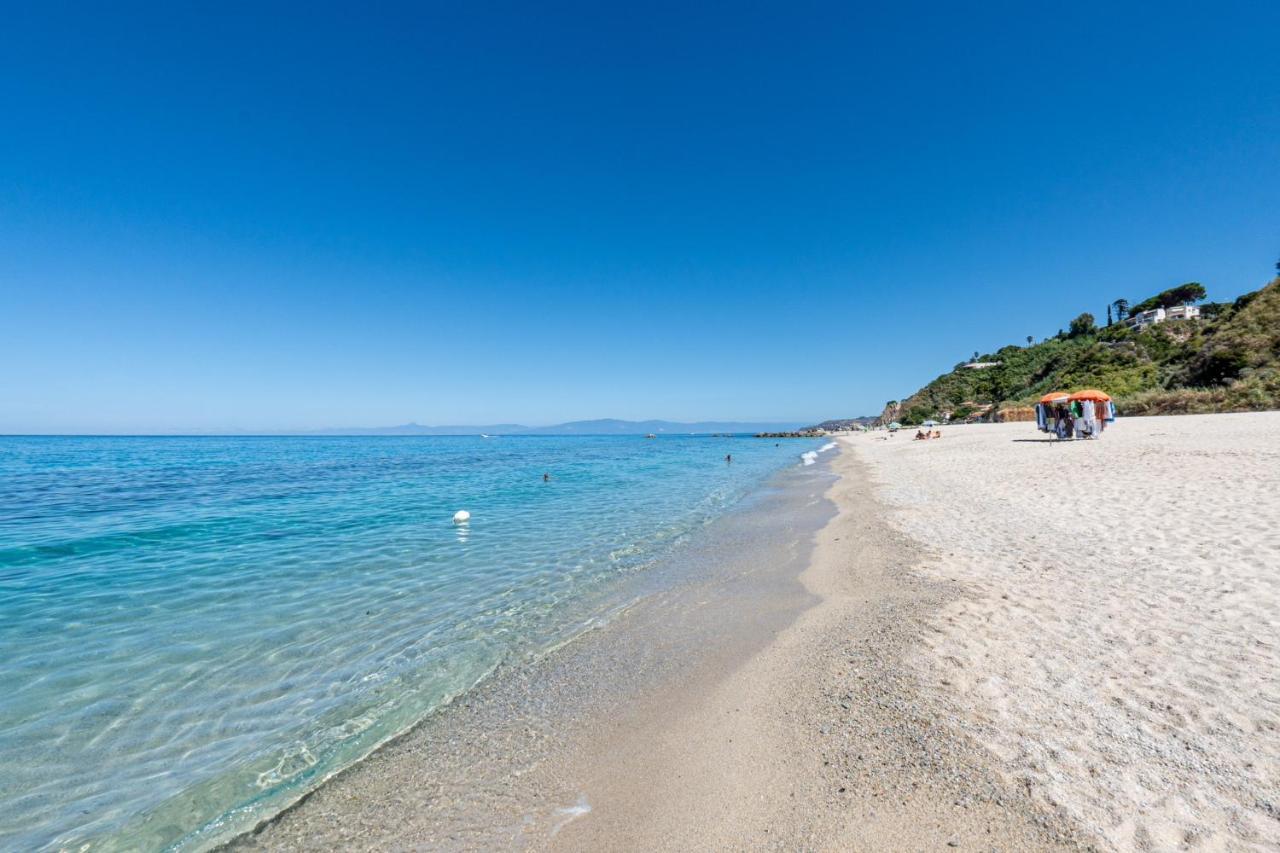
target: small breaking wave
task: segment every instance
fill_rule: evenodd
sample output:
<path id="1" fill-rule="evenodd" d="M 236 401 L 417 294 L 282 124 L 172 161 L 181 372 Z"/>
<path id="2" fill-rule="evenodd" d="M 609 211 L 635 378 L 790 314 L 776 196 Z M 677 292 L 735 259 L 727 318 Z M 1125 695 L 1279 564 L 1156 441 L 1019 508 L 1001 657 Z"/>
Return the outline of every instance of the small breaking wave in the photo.
<path id="1" fill-rule="evenodd" d="M 801 455 L 802 463 L 806 466 L 812 465 L 816 463 L 818 455 L 817 451 L 807 451 Z"/>
<path id="2" fill-rule="evenodd" d="M 550 837 L 555 837 L 562 828 L 570 822 L 591 812 L 592 808 L 587 799 L 586 795 L 582 794 L 575 805 L 556 809 L 556 815 L 561 817 L 551 830 Z"/>

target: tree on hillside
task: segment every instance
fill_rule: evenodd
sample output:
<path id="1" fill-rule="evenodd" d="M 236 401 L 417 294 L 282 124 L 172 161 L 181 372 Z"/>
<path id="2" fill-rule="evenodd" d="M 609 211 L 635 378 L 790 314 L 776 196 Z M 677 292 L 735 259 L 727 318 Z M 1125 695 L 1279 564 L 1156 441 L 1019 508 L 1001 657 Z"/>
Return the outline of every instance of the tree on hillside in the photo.
<path id="1" fill-rule="evenodd" d="M 1108 304 L 1107 309 L 1107 320 L 1106 325 L 1109 329 L 1113 324 L 1112 313 L 1112 306 Z"/>
<path id="2" fill-rule="evenodd" d="M 1198 302 L 1207 298 L 1207 289 L 1198 282 L 1189 282 L 1162 293 L 1162 307 L 1168 308 Z"/>
<path id="3" fill-rule="evenodd" d="M 993 407 L 992 412 L 993 416 L 1002 403 L 1016 397 L 1023 384 L 1020 379 L 1011 368 L 1011 362 L 1006 360 L 999 365 L 983 372 L 989 373 L 990 385 L 990 395 Z"/>
<path id="4" fill-rule="evenodd" d="M 1131 307 L 1132 314 L 1159 308 L 1170 308 L 1203 300 L 1207 297 L 1207 292 L 1203 285 L 1197 282 L 1189 282 L 1174 288 L 1170 288 Z"/>
<path id="5" fill-rule="evenodd" d="M 1086 312 L 1073 319 L 1069 325 L 1069 337 L 1076 337 L 1092 333 L 1095 328 L 1095 319 L 1092 314 Z"/>
<path id="6" fill-rule="evenodd" d="M 974 351 L 972 358 L 972 362 L 977 362 L 979 360 L 980 356 L 978 351 Z"/>
<path id="7" fill-rule="evenodd" d="M 1034 345 L 1033 344 L 1034 340 L 1034 336 L 1028 335 L 1026 339 L 1028 346 Z"/>
<path id="8" fill-rule="evenodd" d="M 1116 314 L 1117 321 L 1123 321 L 1129 313 L 1129 302 L 1125 299 L 1121 298 L 1114 301 L 1111 305 L 1115 308 Z"/>

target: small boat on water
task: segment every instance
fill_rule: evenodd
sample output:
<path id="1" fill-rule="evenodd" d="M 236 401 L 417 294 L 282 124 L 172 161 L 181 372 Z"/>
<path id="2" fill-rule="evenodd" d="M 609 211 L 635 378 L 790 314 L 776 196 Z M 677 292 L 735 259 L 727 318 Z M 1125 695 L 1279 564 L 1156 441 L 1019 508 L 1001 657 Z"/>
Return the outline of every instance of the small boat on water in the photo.
<path id="1" fill-rule="evenodd" d="M 656 435 L 652 433 L 648 433 L 650 434 L 646 434 L 645 438 L 648 439 L 655 439 Z"/>

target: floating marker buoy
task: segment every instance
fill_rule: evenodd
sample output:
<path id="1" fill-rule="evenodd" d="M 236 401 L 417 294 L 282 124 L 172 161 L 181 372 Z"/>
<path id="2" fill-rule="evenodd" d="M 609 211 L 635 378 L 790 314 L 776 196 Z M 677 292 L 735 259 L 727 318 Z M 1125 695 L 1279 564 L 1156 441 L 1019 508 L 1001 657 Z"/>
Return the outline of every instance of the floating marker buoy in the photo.
<path id="1" fill-rule="evenodd" d="M 453 522 L 456 524 L 464 524 L 469 522 L 471 516 L 469 512 L 464 510 L 460 510 L 453 515 Z"/>

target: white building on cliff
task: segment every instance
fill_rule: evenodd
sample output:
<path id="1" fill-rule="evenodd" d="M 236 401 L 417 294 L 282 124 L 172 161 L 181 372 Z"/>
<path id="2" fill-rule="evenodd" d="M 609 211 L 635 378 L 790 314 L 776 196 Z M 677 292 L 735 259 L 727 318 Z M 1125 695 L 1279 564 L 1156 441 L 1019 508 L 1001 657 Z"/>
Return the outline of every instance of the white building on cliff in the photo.
<path id="1" fill-rule="evenodd" d="M 1191 320 L 1200 318 L 1200 307 L 1188 304 L 1167 309 L 1158 308 L 1133 314 L 1124 321 L 1129 327 L 1139 331 L 1148 327 L 1170 320 Z"/>

